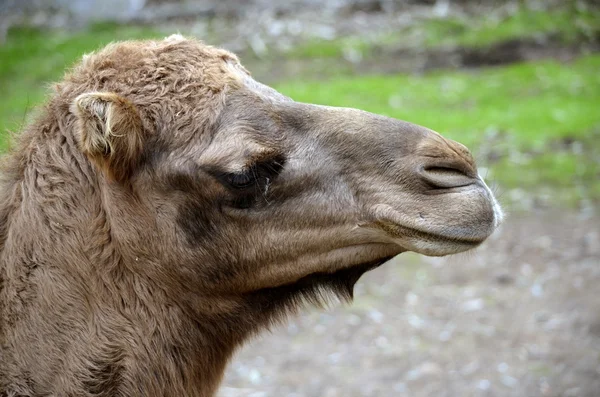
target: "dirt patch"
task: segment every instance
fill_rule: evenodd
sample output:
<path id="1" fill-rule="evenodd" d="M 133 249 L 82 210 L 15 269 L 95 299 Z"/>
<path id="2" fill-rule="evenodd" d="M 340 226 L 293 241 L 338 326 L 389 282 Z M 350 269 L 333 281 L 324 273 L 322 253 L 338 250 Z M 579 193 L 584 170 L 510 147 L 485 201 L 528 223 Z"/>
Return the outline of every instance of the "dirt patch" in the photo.
<path id="1" fill-rule="evenodd" d="M 419 73 L 439 69 L 479 68 L 545 59 L 552 59 L 566 62 L 574 59 L 583 54 L 600 52 L 600 33 L 595 37 L 584 37 L 568 42 L 562 37 L 556 35 L 534 38 L 521 38 L 504 41 L 485 47 L 446 47 L 429 49 L 413 48 L 373 47 L 356 59 L 348 59 L 341 57 L 299 59 L 280 57 L 271 60 L 255 59 L 250 55 L 242 53 L 242 59 L 260 80 L 270 83 L 301 77 L 312 79 L 321 79 L 330 78 L 340 74 L 378 74 Z"/>
<path id="2" fill-rule="evenodd" d="M 541 40 L 532 38 L 526 39 L 514 39 L 494 44 L 487 48 L 480 49 L 476 48 L 461 48 L 456 51 L 459 55 L 461 67 L 471 67 L 494 66 L 518 62 L 531 61 L 541 59 L 557 59 L 563 61 L 568 61 L 583 53 L 596 52 L 600 50 L 600 38 L 597 37 L 592 40 L 577 40 L 575 43 L 567 44 L 563 38 L 556 36 L 549 36 Z"/>
<path id="3" fill-rule="evenodd" d="M 597 397 L 600 390 L 600 302 L 597 295 L 600 282 L 600 217 L 586 217 L 573 213 L 537 213 L 524 217 L 520 215 L 510 218 L 495 237 L 475 252 L 448 258 L 427 258 L 405 253 L 382 267 L 368 274 L 357 284 L 355 303 L 349 307 L 338 306 L 327 312 L 313 310 L 247 345 L 229 367 L 221 396 L 351 397 L 356 396 L 512 396 L 527 397 L 546 396 Z"/>

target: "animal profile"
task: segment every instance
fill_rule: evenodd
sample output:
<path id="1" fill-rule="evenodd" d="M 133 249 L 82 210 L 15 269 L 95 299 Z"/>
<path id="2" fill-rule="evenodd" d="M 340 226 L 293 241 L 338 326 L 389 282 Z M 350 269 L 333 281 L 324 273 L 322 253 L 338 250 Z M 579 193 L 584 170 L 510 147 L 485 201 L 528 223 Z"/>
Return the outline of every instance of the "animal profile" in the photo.
<path id="1" fill-rule="evenodd" d="M 0 178 L 0 396 L 202 396 L 214 396 L 230 356 L 245 340 L 307 304 L 318 304 L 328 295 L 351 300 L 353 287 L 362 274 L 406 250 L 428 255 L 449 255 L 481 245 L 500 223 L 503 215 L 493 195 L 478 175 L 472 156 L 464 146 L 421 126 L 357 110 L 299 103 L 254 80 L 233 54 L 178 35 L 163 40 L 117 42 L 86 56 L 58 83 L 36 119 L 26 126 L 2 162 Z"/>

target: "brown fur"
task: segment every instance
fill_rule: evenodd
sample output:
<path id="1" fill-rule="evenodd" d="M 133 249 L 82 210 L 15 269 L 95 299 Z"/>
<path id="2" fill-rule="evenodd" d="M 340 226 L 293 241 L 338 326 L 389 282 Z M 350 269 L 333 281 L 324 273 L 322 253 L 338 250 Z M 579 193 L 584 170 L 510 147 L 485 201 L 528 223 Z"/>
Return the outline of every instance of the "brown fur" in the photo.
<path id="1" fill-rule="evenodd" d="M 365 272 L 406 249 L 438 256 L 471 248 L 485 239 L 497 225 L 500 216 L 490 192 L 478 178 L 467 149 L 422 127 L 350 109 L 334 109 L 296 103 L 251 79 L 233 54 L 194 41 L 172 36 L 165 40 L 114 44 L 85 58 L 57 86 L 39 118 L 23 131 L 16 146 L 4 159 L 0 189 L 0 396 L 213 396 L 231 353 L 249 336 L 283 318 L 306 302 L 319 304 L 329 293 L 350 300 L 354 283 Z"/>

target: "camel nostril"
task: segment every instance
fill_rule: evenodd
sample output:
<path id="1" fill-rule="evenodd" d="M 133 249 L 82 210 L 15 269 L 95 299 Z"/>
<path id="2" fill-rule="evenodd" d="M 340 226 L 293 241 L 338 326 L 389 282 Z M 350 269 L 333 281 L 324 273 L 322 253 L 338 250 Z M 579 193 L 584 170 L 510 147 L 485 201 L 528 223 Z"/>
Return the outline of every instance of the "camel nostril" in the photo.
<path id="1" fill-rule="evenodd" d="M 436 188 L 456 188 L 470 185 L 476 182 L 478 180 L 471 176 L 460 167 L 446 166 L 428 166 L 430 167 L 425 167 L 421 170 L 420 175 L 426 182 L 432 185 Z"/>

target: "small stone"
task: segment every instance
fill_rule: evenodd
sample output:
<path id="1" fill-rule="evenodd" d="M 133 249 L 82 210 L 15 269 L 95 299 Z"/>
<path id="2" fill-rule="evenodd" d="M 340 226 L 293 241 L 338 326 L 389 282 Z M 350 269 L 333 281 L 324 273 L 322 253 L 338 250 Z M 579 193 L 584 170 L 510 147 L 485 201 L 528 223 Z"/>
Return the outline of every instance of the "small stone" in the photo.
<path id="1" fill-rule="evenodd" d="M 514 281 L 514 277 L 510 274 L 506 272 L 501 272 L 503 273 L 497 273 L 494 277 L 494 281 L 499 284 L 501 285 L 505 285 L 512 284 Z"/>
<path id="2" fill-rule="evenodd" d="M 586 234 L 583 239 L 583 246 L 585 255 L 594 256 L 600 255 L 600 234 L 594 231 Z"/>
<path id="3" fill-rule="evenodd" d="M 416 380 L 424 376 L 431 375 L 435 375 L 440 373 L 441 369 L 439 365 L 433 362 L 428 361 L 423 363 L 417 367 L 412 369 L 406 373 L 406 379 L 410 381 Z"/>
<path id="4" fill-rule="evenodd" d="M 249 372 L 248 377 L 249 380 L 252 384 L 257 385 L 261 382 L 261 378 L 262 378 L 261 374 L 258 370 L 254 369 L 253 369 Z"/>
<path id="5" fill-rule="evenodd" d="M 476 361 L 473 361 L 463 367 L 460 371 L 463 376 L 467 376 L 472 374 L 476 372 L 478 370 L 480 366 L 479 365 Z"/>
<path id="6" fill-rule="evenodd" d="M 481 299 L 473 299 L 463 303 L 461 306 L 461 309 L 466 312 L 469 312 L 478 311 L 484 308 L 484 301 Z"/>
<path id="7" fill-rule="evenodd" d="M 376 346 L 383 349 L 386 349 L 390 347 L 390 343 L 388 339 L 387 338 L 383 336 L 380 336 L 376 338 L 375 343 Z"/>
<path id="8" fill-rule="evenodd" d="M 477 388 L 481 390 L 487 390 L 491 387 L 491 383 L 489 380 L 485 379 L 481 380 L 477 383 Z"/>
<path id="9" fill-rule="evenodd" d="M 408 323 L 414 328 L 419 329 L 423 327 L 425 323 L 425 321 L 419 317 L 415 315 L 410 315 L 408 318 Z"/>
<path id="10" fill-rule="evenodd" d="M 502 384 L 506 386 L 506 387 L 513 388 L 517 386 L 518 384 L 518 380 L 515 378 L 511 376 L 507 375 L 502 375 L 501 380 Z"/>
<path id="11" fill-rule="evenodd" d="M 509 367 L 510 366 L 506 363 L 504 362 L 497 364 L 497 371 L 501 373 L 506 373 L 508 371 Z"/>
<path id="12" fill-rule="evenodd" d="M 401 382 L 394 384 L 393 389 L 396 392 L 401 393 L 405 393 L 407 390 L 406 384 Z"/>
<path id="13" fill-rule="evenodd" d="M 531 294 L 535 297 L 541 297 L 543 294 L 543 288 L 541 284 L 537 283 L 531 287 Z"/>
<path id="14" fill-rule="evenodd" d="M 446 329 L 439 333 L 438 338 L 440 341 L 445 342 L 449 341 L 452 338 L 453 332 L 454 331 Z"/>
<path id="15" fill-rule="evenodd" d="M 348 317 L 346 322 L 350 325 L 356 326 L 360 324 L 361 322 L 361 318 L 357 315 L 353 314 Z"/>
<path id="16" fill-rule="evenodd" d="M 374 322 L 378 324 L 382 323 L 384 317 L 382 313 L 376 310 L 370 310 L 368 314 L 369 318 Z"/>
<path id="17" fill-rule="evenodd" d="M 409 305 L 413 306 L 417 304 L 419 300 L 419 298 L 415 293 L 411 292 L 410 292 L 406 294 L 406 303 Z"/>
<path id="18" fill-rule="evenodd" d="M 529 263 L 525 263 L 521 266 L 520 270 L 522 275 L 526 277 L 528 277 L 532 275 L 533 271 L 532 267 Z"/>

